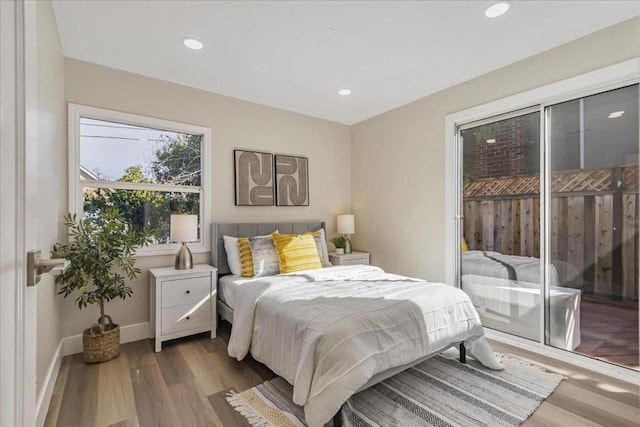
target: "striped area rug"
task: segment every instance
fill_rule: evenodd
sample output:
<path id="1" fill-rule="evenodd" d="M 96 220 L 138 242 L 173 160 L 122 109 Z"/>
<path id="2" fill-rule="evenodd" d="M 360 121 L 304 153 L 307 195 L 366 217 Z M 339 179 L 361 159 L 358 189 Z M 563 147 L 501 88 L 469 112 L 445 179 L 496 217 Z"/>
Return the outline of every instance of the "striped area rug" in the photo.
<path id="1" fill-rule="evenodd" d="M 503 371 L 491 371 L 469 357 L 466 365 L 457 361 L 457 351 L 451 350 L 415 366 L 353 396 L 342 408 L 343 427 L 385 426 L 520 426 L 555 389 L 564 377 L 510 356 L 496 354 L 507 368 Z M 227 401 L 255 427 L 277 427 L 304 426 L 304 409 L 292 403 L 292 387 L 279 377 L 241 393 L 230 392 L 227 396 Z"/>

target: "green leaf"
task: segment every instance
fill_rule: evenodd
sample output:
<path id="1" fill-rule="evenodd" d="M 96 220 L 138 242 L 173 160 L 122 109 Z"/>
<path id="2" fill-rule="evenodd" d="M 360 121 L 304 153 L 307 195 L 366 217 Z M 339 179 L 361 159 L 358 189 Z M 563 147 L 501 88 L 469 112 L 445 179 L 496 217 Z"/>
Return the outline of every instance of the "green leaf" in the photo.
<path id="1" fill-rule="evenodd" d="M 55 278 L 59 294 L 67 297 L 73 293 L 76 294 L 76 305 L 81 309 L 98 303 L 102 300 L 107 301 L 117 297 L 125 299 L 133 294 L 133 290 L 125 284 L 125 278 L 134 279 L 141 271 L 132 267 L 134 261 L 132 257 L 138 247 L 147 246 L 154 231 L 146 228 L 138 232 L 128 230 L 128 222 L 117 208 L 108 207 L 79 221 L 75 214 L 67 214 L 64 218 L 64 224 L 68 229 L 68 233 L 72 238 L 68 244 L 55 243 L 51 252 L 51 257 L 64 257 L 72 263 L 65 273 Z M 118 270 L 122 270 L 122 275 Z"/>

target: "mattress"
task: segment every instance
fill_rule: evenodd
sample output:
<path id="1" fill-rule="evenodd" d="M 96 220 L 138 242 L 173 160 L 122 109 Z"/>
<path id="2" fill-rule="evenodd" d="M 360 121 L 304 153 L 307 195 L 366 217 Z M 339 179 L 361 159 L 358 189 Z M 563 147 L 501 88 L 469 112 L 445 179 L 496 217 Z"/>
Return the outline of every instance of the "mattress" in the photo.
<path id="1" fill-rule="evenodd" d="M 251 282 L 259 279 L 252 278 L 245 278 L 238 276 L 226 275 L 218 278 L 218 299 L 222 301 L 232 309 L 235 309 L 239 297 L 238 295 L 242 290 L 242 286 L 245 286 Z"/>

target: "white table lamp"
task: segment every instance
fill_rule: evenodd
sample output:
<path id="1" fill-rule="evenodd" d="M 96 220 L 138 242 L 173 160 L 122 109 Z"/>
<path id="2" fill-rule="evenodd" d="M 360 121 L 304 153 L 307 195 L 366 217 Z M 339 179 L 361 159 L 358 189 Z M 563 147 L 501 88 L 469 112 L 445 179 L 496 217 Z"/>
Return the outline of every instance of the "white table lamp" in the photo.
<path id="1" fill-rule="evenodd" d="M 350 234 L 355 234 L 355 222 L 354 215 L 350 214 L 337 215 L 337 233 L 345 235 L 347 239 L 345 247 L 345 253 L 348 254 L 352 252 L 351 243 L 349 237 Z"/>
<path id="2" fill-rule="evenodd" d="M 174 242 L 180 242 L 181 245 L 176 255 L 175 262 L 175 269 L 182 270 L 193 268 L 192 254 L 185 242 L 190 242 L 197 241 L 198 237 L 198 215 L 171 215 L 170 224 L 170 240 Z"/>

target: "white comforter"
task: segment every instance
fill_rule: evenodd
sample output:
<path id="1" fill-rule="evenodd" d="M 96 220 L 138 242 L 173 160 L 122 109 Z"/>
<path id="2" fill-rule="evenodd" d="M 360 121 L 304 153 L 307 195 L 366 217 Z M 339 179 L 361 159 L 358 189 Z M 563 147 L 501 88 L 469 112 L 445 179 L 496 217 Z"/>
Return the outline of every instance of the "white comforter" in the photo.
<path id="1" fill-rule="evenodd" d="M 228 347 L 229 355 L 242 361 L 250 349 L 252 355 L 294 386 L 293 401 L 304 406 L 306 422 L 311 426 L 320 426 L 331 419 L 345 401 L 378 373 L 409 363 L 463 341 L 471 353 L 489 368 L 501 369 L 484 338 L 478 314 L 466 294 L 455 287 L 388 274 L 374 266 L 337 266 L 298 274 L 280 275 L 253 282 L 240 294 L 234 314 L 232 333 Z"/>

